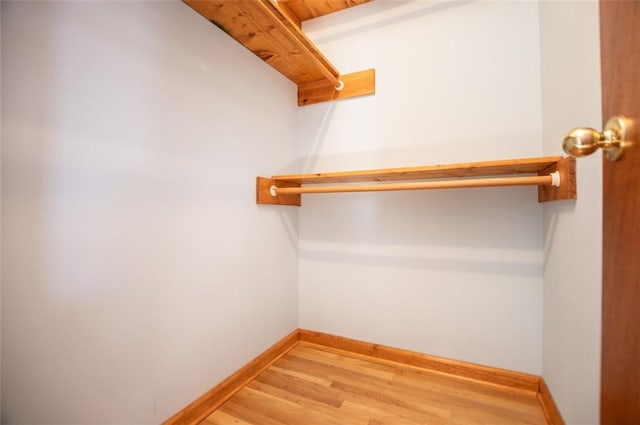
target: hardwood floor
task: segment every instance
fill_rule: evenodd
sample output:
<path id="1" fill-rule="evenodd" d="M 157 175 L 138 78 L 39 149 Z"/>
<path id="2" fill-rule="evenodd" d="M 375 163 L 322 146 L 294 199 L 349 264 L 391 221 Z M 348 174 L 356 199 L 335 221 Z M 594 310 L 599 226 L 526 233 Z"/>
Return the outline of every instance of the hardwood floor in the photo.
<path id="1" fill-rule="evenodd" d="M 210 415 L 202 424 L 211 425 L 398 425 L 439 424 L 458 425 L 489 424 L 547 424 L 536 397 L 536 392 L 516 389 L 481 382 L 334 349 L 301 341 L 288 352 Z"/>

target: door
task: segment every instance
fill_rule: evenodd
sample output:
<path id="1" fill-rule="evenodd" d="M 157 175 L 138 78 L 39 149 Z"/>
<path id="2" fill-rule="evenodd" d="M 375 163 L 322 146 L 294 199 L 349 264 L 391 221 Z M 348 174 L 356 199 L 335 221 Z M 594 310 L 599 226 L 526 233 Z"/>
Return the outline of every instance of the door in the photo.
<path id="1" fill-rule="evenodd" d="M 601 0 L 600 7 L 603 120 L 618 113 L 635 120 L 626 139 L 636 141 L 635 146 L 626 149 L 623 158 L 613 163 L 603 158 L 603 171 L 603 289 L 601 399 L 601 424 L 640 424 L 640 1 L 611 1 Z"/>

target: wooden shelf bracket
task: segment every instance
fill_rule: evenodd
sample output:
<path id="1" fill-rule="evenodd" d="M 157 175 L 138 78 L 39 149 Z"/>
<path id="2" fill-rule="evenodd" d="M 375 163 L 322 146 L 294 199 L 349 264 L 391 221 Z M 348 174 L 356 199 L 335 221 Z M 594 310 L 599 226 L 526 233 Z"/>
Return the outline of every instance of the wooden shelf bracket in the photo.
<path id="1" fill-rule="evenodd" d="M 258 204 L 267 204 L 301 206 L 301 194 L 415 190 L 535 185 L 538 186 L 538 202 L 547 202 L 577 198 L 576 183 L 575 159 L 570 157 L 542 157 L 533 158 L 414 167 L 292 175 L 284 175 L 257 178 L 256 200 Z M 340 185 L 325 185 L 338 182 Z M 315 184 L 324 184 L 320 186 L 307 186 Z"/>

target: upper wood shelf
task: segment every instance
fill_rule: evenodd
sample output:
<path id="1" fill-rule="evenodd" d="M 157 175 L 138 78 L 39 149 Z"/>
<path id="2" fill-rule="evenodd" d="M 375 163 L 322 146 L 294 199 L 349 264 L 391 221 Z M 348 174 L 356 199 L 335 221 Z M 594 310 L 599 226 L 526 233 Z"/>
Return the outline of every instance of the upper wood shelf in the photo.
<path id="1" fill-rule="evenodd" d="M 302 9 L 307 9 L 312 14 L 323 14 L 353 6 L 366 2 L 365 0 L 355 0 L 337 1 L 332 7 L 333 1 L 292 0 L 281 5 L 271 0 L 183 0 L 192 8 L 292 81 L 298 86 L 298 104 L 302 105 L 375 93 L 375 74 L 373 70 L 343 75 L 333 65 L 300 29 L 300 21 L 307 16 L 302 14 Z M 343 90 L 336 89 L 342 82 L 344 86 Z"/>
<path id="2" fill-rule="evenodd" d="M 374 182 L 420 181 L 439 179 L 461 178 L 462 180 L 424 183 L 412 183 L 401 185 L 338 186 L 334 188 L 309 190 L 309 192 L 334 192 L 418 189 L 464 187 L 506 186 L 515 185 L 539 185 L 538 197 L 539 203 L 567 199 L 576 199 L 575 158 L 554 156 L 544 157 L 449 164 L 426 166 L 308 174 L 286 175 L 277 175 L 270 178 L 257 177 L 257 203 L 287 205 L 301 205 L 301 194 L 288 192 L 305 192 L 304 184 L 351 183 Z M 472 179 L 479 177 L 490 177 L 532 174 L 539 176 L 548 176 L 554 172 L 559 172 L 560 186 L 550 186 L 551 179 L 540 179 L 522 178 L 517 181 L 514 177 L 489 179 Z M 273 186 L 280 189 L 274 197 L 272 193 Z"/>

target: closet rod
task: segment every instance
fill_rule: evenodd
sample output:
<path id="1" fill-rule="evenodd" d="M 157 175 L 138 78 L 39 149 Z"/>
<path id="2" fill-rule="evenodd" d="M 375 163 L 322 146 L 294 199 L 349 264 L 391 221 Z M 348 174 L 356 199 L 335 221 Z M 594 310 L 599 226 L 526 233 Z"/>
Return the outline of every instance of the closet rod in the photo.
<path id="1" fill-rule="evenodd" d="M 371 185 L 344 185 L 328 186 L 306 187 L 278 187 L 274 185 L 269 189 L 272 196 L 294 194 L 327 193 L 360 192 L 387 191 L 413 190 L 434 189 L 461 188 L 493 187 L 508 186 L 523 186 L 528 185 L 547 186 L 553 186 L 558 187 L 560 184 L 560 173 L 556 171 L 548 175 L 541 176 L 521 177 L 511 177 L 480 179 L 465 179 L 442 181 L 437 181 L 406 183 L 377 184 Z"/>

